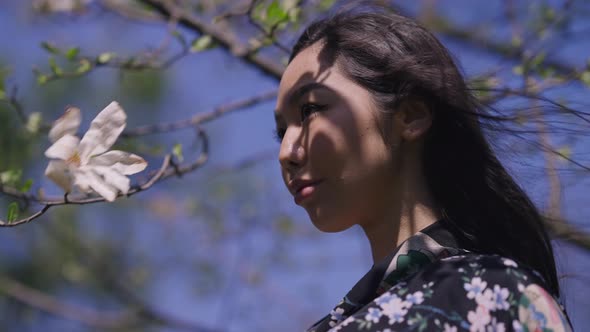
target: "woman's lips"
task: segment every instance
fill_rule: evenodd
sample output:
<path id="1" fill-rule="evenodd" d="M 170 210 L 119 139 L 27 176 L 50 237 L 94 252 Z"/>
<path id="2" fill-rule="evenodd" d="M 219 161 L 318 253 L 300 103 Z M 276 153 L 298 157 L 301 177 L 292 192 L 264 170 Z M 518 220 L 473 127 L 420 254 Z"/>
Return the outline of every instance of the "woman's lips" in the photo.
<path id="1" fill-rule="evenodd" d="M 314 194 L 317 189 L 318 185 L 321 184 L 321 181 L 314 181 L 316 182 L 307 183 L 303 185 L 298 189 L 294 195 L 294 200 L 297 205 L 299 205 L 309 198 Z"/>

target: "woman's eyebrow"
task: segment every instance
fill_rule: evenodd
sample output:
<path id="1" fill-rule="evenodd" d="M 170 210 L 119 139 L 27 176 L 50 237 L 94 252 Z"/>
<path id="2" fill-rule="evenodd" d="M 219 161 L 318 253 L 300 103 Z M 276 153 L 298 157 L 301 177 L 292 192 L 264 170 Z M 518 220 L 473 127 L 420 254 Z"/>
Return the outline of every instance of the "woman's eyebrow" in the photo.
<path id="1" fill-rule="evenodd" d="M 287 99 L 287 103 L 289 104 L 293 104 L 299 99 L 306 94 L 314 90 L 322 89 L 331 91 L 333 90 L 329 87 L 321 83 L 315 82 L 311 82 L 313 83 L 308 83 L 301 86 L 291 93 Z"/>
<path id="2" fill-rule="evenodd" d="M 286 103 L 289 105 L 296 103 L 296 101 L 306 94 L 314 90 L 322 89 L 324 90 L 333 91 L 331 88 L 321 83 L 316 82 L 312 82 L 303 85 L 299 87 L 288 95 Z M 275 122 L 278 122 L 282 121 L 282 116 L 279 114 L 278 109 L 274 111 L 275 117 Z"/>

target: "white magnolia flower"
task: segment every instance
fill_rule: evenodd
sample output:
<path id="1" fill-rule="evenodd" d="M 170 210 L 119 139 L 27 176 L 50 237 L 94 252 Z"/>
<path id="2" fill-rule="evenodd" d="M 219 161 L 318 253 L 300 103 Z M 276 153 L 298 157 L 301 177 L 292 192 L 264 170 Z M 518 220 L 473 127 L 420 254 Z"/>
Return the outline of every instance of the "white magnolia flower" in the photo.
<path id="1" fill-rule="evenodd" d="M 71 192 L 75 188 L 85 193 L 95 192 L 109 201 L 114 201 L 119 192 L 126 194 L 130 186 L 130 180 L 125 176 L 137 173 L 145 169 L 147 164 L 143 158 L 127 152 L 115 150 L 107 151 L 115 142 L 126 126 L 126 114 L 117 102 L 112 102 L 96 116 L 86 134 L 80 139 L 75 135 L 81 122 L 80 110 L 76 108 L 69 108 L 54 124 L 49 133 L 49 138 L 54 144 L 45 151 L 45 156 L 51 159 L 45 171 L 45 175 L 67 192 Z"/>

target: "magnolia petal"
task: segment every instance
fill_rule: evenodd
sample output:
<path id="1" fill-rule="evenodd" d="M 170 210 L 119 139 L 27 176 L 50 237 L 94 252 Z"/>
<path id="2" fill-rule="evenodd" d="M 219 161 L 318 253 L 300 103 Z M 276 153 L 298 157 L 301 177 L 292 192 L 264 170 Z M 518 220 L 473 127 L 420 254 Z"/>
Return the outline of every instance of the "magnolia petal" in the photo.
<path id="1" fill-rule="evenodd" d="M 124 111 L 117 102 L 113 101 L 97 115 L 95 119 L 92 121 L 89 129 L 81 140 L 79 149 L 82 162 L 82 164 L 86 164 L 90 157 L 104 153 L 113 145 L 126 126 L 126 115 Z"/>
<path id="2" fill-rule="evenodd" d="M 79 128 L 81 121 L 81 114 L 79 109 L 75 107 L 69 107 L 62 116 L 55 121 L 49 133 L 49 140 L 53 143 L 61 138 L 66 135 L 75 135 Z"/>
<path id="3" fill-rule="evenodd" d="M 74 185 L 78 187 L 80 190 L 88 193 L 93 191 L 97 193 L 108 201 L 111 202 L 115 200 L 117 196 L 117 189 L 113 186 L 105 182 L 101 176 L 94 172 L 92 168 L 83 167 L 74 173 L 75 180 L 74 181 Z"/>
<path id="4" fill-rule="evenodd" d="M 79 190 L 81 192 L 88 194 L 93 193 L 94 191 L 90 186 L 90 182 L 86 179 L 90 176 L 86 174 L 89 172 L 83 169 L 85 168 L 80 169 L 80 168 L 74 171 L 72 176 L 73 180 L 73 186 Z"/>
<path id="5" fill-rule="evenodd" d="M 96 166 L 92 168 L 96 173 L 103 177 L 104 181 L 117 189 L 124 194 L 128 194 L 127 193 L 130 187 L 130 180 L 124 175 L 109 167 L 105 166 Z"/>
<path id="6" fill-rule="evenodd" d="M 56 159 L 60 159 L 66 161 L 75 156 L 80 141 L 78 137 L 72 135 L 66 134 L 66 135 L 57 140 L 56 142 L 45 151 L 45 156 L 49 158 Z"/>
<path id="7" fill-rule="evenodd" d="M 59 160 L 51 160 L 48 165 L 45 171 L 45 175 L 60 187 L 66 192 L 70 192 L 72 188 L 72 184 L 73 180 L 68 168 L 67 164 L 63 161 Z"/>
<path id="8" fill-rule="evenodd" d="M 87 167 L 83 167 L 76 169 L 76 170 L 73 174 L 74 183 L 73 184 L 78 190 L 84 193 L 89 194 L 94 192 L 95 191 L 91 188 L 89 179 L 91 175 L 91 170 L 86 168 Z"/>
<path id="9" fill-rule="evenodd" d="M 88 164 L 96 166 L 108 166 L 119 173 L 126 175 L 134 174 L 143 171 L 147 166 L 147 162 L 142 157 L 128 152 L 116 150 L 112 150 L 98 156 L 96 156 L 90 159 Z"/>

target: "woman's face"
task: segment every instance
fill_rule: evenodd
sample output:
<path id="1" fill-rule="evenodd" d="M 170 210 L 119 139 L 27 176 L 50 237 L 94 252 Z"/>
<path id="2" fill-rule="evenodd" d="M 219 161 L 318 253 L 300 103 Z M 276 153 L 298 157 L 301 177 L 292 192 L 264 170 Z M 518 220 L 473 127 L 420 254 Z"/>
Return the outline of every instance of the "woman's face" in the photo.
<path id="1" fill-rule="evenodd" d="M 277 133 L 281 142 L 279 157 L 283 180 L 294 198 L 295 203 L 305 208 L 315 226 L 322 231 L 334 232 L 346 229 L 353 225 L 371 222 L 378 218 L 390 204 L 392 198 L 395 172 L 393 152 L 384 141 L 378 125 L 379 118 L 377 109 L 369 92 L 346 77 L 335 64 L 330 64 L 320 56 L 321 45 L 315 44 L 300 52 L 288 66 L 281 80 L 275 114 L 277 126 Z M 393 147 L 397 138 L 392 137 Z"/>

